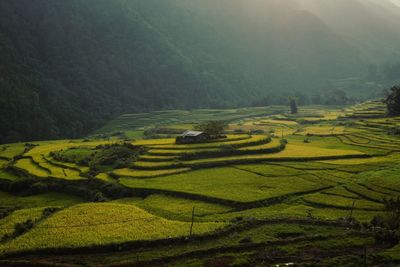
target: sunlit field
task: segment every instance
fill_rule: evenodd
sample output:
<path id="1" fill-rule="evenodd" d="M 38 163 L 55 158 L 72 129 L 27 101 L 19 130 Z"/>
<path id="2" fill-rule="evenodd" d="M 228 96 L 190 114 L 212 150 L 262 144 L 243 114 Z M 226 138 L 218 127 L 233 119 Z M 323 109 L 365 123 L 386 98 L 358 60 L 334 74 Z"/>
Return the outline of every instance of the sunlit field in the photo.
<path id="1" fill-rule="evenodd" d="M 315 255 L 316 250 L 333 251 L 323 262 L 328 265 L 337 257 L 354 257 L 363 253 L 366 246 L 372 257 L 394 261 L 399 260 L 399 246 L 379 239 L 372 230 L 378 217 L 387 215 L 386 200 L 400 198 L 400 180 L 398 164 L 400 157 L 400 137 L 388 133 L 389 127 L 399 127 L 400 121 L 396 118 L 386 119 L 381 111 L 382 103 L 376 101 L 336 110 L 313 107 L 301 108 L 298 115 L 289 114 L 281 107 L 260 109 L 232 110 L 195 110 L 191 113 L 180 111 L 124 115 L 110 122 L 96 133 L 84 140 L 68 140 L 0 145 L 0 239 L 0 265 L 21 258 L 35 259 L 41 255 L 52 255 L 50 263 L 74 263 L 74 255 L 80 255 L 80 262 L 93 266 L 101 262 L 118 265 L 138 260 L 144 264 L 154 265 L 163 264 L 189 266 L 192 262 L 196 267 L 203 254 L 222 258 L 228 255 L 248 266 L 260 249 L 276 251 L 282 259 L 301 258 L 300 254 Z M 179 131 L 194 129 L 197 124 L 212 119 L 227 120 L 226 135 L 216 140 L 194 144 L 175 144 L 175 138 Z M 145 130 L 159 127 L 162 122 L 163 132 L 155 136 L 146 136 Z M 111 158 L 112 153 L 118 153 L 122 158 Z"/>

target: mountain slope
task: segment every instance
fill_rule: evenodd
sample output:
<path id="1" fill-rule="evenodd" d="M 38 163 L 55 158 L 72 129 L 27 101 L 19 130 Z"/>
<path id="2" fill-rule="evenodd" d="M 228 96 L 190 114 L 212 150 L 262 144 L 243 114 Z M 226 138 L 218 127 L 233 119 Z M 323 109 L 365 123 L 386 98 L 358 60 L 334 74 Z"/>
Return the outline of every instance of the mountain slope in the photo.
<path id="1" fill-rule="evenodd" d="M 85 135 L 109 119 L 122 113 L 176 108 L 227 107 L 247 105 L 263 97 L 270 96 L 273 102 L 285 103 L 287 96 L 296 91 L 311 95 L 329 89 L 329 80 L 362 76 L 368 64 L 384 62 L 399 52 L 397 12 L 389 2 L 377 4 L 377 0 L 360 1 L 274 0 L 204 0 L 200 1 L 176 0 L 80 0 L 58 1 L 2 0 L 0 4 L 0 142 L 53 138 L 72 138 Z M 371 32 L 363 27 L 370 21 Z M 340 14 L 342 19 L 334 19 Z"/>
<path id="2" fill-rule="evenodd" d="M 399 51 L 400 41 L 400 8 L 389 1 L 381 0 L 340 0 L 330 1 L 308 0 L 295 0 L 302 8 L 311 12 L 317 16 L 337 33 L 341 35 L 347 42 L 352 44 L 358 48 L 363 57 L 371 63 L 382 63 L 393 58 L 394 55 L 397 59 L 400 57 Z"/>

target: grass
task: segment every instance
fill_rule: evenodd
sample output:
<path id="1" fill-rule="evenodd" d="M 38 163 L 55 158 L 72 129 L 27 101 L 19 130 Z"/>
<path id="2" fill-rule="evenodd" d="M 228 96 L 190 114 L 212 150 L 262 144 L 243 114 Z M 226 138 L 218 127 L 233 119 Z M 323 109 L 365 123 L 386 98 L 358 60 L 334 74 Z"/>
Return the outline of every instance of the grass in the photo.
<path id="1" fill-rule="evenodd" d="M 276 153 L 257 155 L 234 156 L 232 157 L 223 157 L 215 159 L 205 159 L 192 161 L 188 161 L 188 163 L 196 164 L 197 163 L 202 163 L 220 161 L 224 161 L 246 159 L 258 159 L 262 160 L 275 159 L 294 159 L 301 160 L 310 158 L 311 159 L 326 158 L 331 157 L 331 158 L 347 156 L 357 156 L 364 155 L 364 153 L 354 150 L 330 149 L 317 147 L 313 146 L 288 144 L 284 150 L 280 152 Z"/>
<path id="2" fill-rule="evenodd" d="M 389 257 L 394 260 L 399 261 L 400 261 L 400 243 L 399 245 L 392 247 L 394 248 L 389 249 L 383 253 L 381 254 L 388 257 Z"/>
<path id="3" fill-rule="evenodd" d="M 275 165 L 271 165 L 265 163 L 263 164 L 240 165 L 235 167 L 239 169 L 250 172 L 256 173 L 263 176 L 270 177 L 291 176 L 296 176 L 304 174 L 304 172 L 292 168 L 288 168 L 284 166 Z"/>
<path id="4" fill-rule="evenodd" d="M 15 175 L 4 169 L 1 169 L 0 167 L 0 179 L 3 179 L 13 181 L 17 180 L 20 178 L 16 175 Z"/>
<path id="5" fill-rule="evenodd" d="M 199 195 L 241 202 L 248 202 L 266 199 L 299 192 L 311 190 L 319 188 L 319 185 L 308 181 L 299 176 L 264 177 L 253 173 L 229 167 L 224 168 L 219 168 L 195 171 L 187 173 L 143 180 L 144 179 L 121 178 L 120 183 L 126 186 L 134 188 L 149 188 L 189 193 Z"/>
<path id="6" fill-rule="evenodd" d="M 352 165 L 371 164 L 388 163 L 393 164 L 400 160 L 400 156 L 398 154 L 395 154 L 385 157 L 362 158 L 354 159 L 345 159 L 333 160 L 321 161 L 324 163 L 339 165 Z"/>
<path id="7" fill-rule="evenodd" d="M 69 168 L 62 168 L 55 165 L 50 162 L 46 161 L 43 159 L 39 162 L 38 162 L 40 165 L 41 166 L 49 170 L 50 170 L 52 178 L 53 177 L 60 178 L 68 180 L 80 180 L 85 179 L 80 176 L 80 172 L 77 171 Z"/>
<path id="8" fill-rule="evenodd" d="M 18 155 L 22 154 L 24 152 L 25 148 L 25 144 L 23 143 L 15 143 L 17 144 L 12 144 L 4 145 L 0 146 L 0 158 L 2 157 L 4 158 L 11 159 Z"/>
<path id="9" fill-rule="evenodd" d="M 168 145 L 156 146 L 152 146 L 149 148 L 157 149 L 161 149 L 182 150 L 187 149 L 191 150 L 196 149 L 202 149 L 219 148 L 222 146 L 229 146 L 227 145 L 236 146 L 245 146 L 255 142 L 261 142 L 265 140 L 268 140 L 268 136 L 262 135 L 256 135 L 250 136 L 242 135 L 234 136 L 230 135 L 226 140 L 222 140 L 217 142 L 213 142 L 201 144 L 180 144 Z"/>
<path id="10" fill-rule="evenodd" d="M 253 146 L 251 146 L 239 148 L 239 150 L 250 151 L 255 151 L 259 150 L 261 151 L 267 149 L 278 147 L 280 146 L 280 140 L 278 139 L 273 139 L 271 142 L 264 144 Z"/>
<path id="11" fill-rule="evenodd" d="M 390 167 L 379 170 L 365 172 L 361 174 L 358 176 L 361 181 L 368 184 L 371 184 L 390 189 L 395 190 L 395 191 L 400 193 L 400 181 L 399 176 L 400 168 L 398 167 Z"/>
<path id="12" fill-rule="evenodd" d="M 160 145 L 171 145 L 175 144 L 175 138 L 165 138 L 163 139 L 155 139 L 141 140 L 137 140 L 132 143 L 135 145 L 147 146 Z"/>
<path id="13" fill-rule="evenodd" d="M 220 213 L 228 212 L 231 208 L 216 204 L 209 203 L 201 201 L 184 199 L 185 198 L 178 198 L 170 196 L 156 194 L 148 196 L 144 199 L 138 198 L 133 198 L 121 199 L 114 201 L 117 203 L 126 204 L 130 204 L 135 205 L 144 209 L 159 216 L 164 217 L 175 220 L 179 220 L 190 221 L 191 219 L 192 209 L 195 208 L 195 214 L 197 221 L 206 215 Z M 169 205 L 165 205 L 166 202 Z"/>
<path id="14" fill-rule="evenodd" d="M 167 169 L 177 167 L 183 168 L 184 167 L 201 167 L 209 165 L 214 166 L 218 164 L 222 165 L 239 164 L 244 164 L 251 163 L 255 161 L 291 161 L 320 160 L 340 158 L 364 157 L 368 155 L 356 150 L 332 149 L 322 148 L 309 145 L 288 144 L 283 151 L 274 153 L 250 155 L 232 156 L 202 159 L 182 161 L 168 161 L 158 162 L 138 161 L 134 163 L 134 168 L 148 170 Z"/>
<path id="15" fill-rule="evenodd" d="M 26 158 L 18 160 L 14 166 L 15 166 L 28 172 L 29 173 L 39 177 L 48 177 L 50 174 L 51 173 L 47 171 L 37 166 L 37 165 L 33 163 L 32 159 L 28 158 Z"/>
<path id="16" fill-rule="evenodd" d="M 85 166 L 78 165 L 74 163 L 61 162 L 54 159 L 49 156 L 45 156 L 46 160 L 52 163 L 53 163 L 53 165 L 65 166 L 64 170 L 65 169 L 69 169 L 67 168 L 73 169 L 80 170 L 81 173 L 84 173 L 89 171 L 89 167 Z"/>
<path id="17" fill-rule="evenodd" d="M 174 160 L 177 158 L 174 156 L 158 156 L 146 155 L 142 155 L 141 157 L 140 155 L 140 160 L 145 161 L 167 161 Z"/>
<path id="18" fill-rule="evenodd" d="M 303 198 L 306 202 L 317 205 L 321 205 L 329 207 L 346 209 L 351 210 L 354 202 L 354 209 L 377 210 L 383 210 L 383 205 L 377 203 L 362 199 L 358 199 L 348 198 L 343 196 L 329 195 L 319 193 L 315 194 L 308 195 Z"/>
<path id="19" fill-rule="evenodd" d="M 80 177 L 80 172 L 73 169 L 79 169 L 86 172 L 88 168 L 78 166 L 70 163 L 58 162 L 50 158 L 49 154 L 53 151 L 65 151 L 65 153 L 70 153 L 78 151 L 78 153 L 73 155 L 78 157 L 84 157 L 90 149 L 88 148 L 93 148 L 101 144 L 105 144 L 112 143 L 112 141 L 99 140 L 86 142 L 79 140 L 69 141 L 62 140 L 58 141 L 42 142 L 37 142 L 36 146 L 28 152 L 24 154 L 25 158 L 18 160 L 15 166 L 26 171 L 31 174 L 38 177 L 54 177 L 69 180 L 80 180 L 84 178 Z M 64 168 L 58 166 L 62 165 L 67 166 Z M 85 148 L 82 148 L 83 144 Z M 72 148 L 78 148 L 76 149 L 70 149 Z"/>
<path id="20" fill-rule="evenodd" d="M 3 168 L 9 161 L 4 159 L 0 159 L 0 168 Z"/>
<path id="21" fill-rule="evenodd" d="M 105 182 L 112 183 L 116 182 L 115 181 L 109 174 L 105 173 L 98 173 L 100 174 L 96 175 L 96 178 Z"/>
<path id="22" fill-rule="evenodd" d="M 343 126 L 338 126 L 330 125 L 324 126 L 326 125 L 322 125 L 318 126 L 309 126 L 303 129 L 300 133 L 300 134 L 305 135 L 309 135 L 326 136 L 344 134 L 345 132 L 345 127 Z"/>
<path id="23" fill-rule="evenodd" d="M 82 204 L 71 207 L 58 212 L 46 220 L 39 224 L 26 234 L 19 237 L 5 244 L 0 244 L 0 252 L 5 253 L 43 249 L 72 248 L 81 247 L 88 247 L 98 245 L 114 243 L 115 244 L 131 241 L 140 240 L 153 240 L 184 236 L 188 236 L 190 223 L 167 220 L 153 215 L 139 208 L 132 205 L 109 203 L 101 203 L 97 204 Z M 193 230 L 195 234 L 203 234 L 224 226 L 222 223 L 197 223 Z"/>
<path id="24" fill-rule="evenodd" d="M 345 185 L 345 188 L 349 191 L 358 195 L 362 198 L 375 202 L 379 203 L 383 203 L 383 199 L 390 197 L 394 197 L 393 196 L 383 192 L 379 191 L 372 190 L 369 188 L 364 187 L 361 183 L 359 184 L 351 184 Z"/>
<path id="25" fill-rule="evenodd" d="M 22 223 L 28 220 L 32 220 L 33 221 L 38 219 L 42 216 L 44 208 L 29 208 L 31 209 L 26 209 L 16 210 L 6 217 L 0 220 L 0 240 L 7 234 L 12 234 L 14 231 L 14 226 L 18 223 Z"/>
<path id="26" fill-rule="evenodd" d="M 83 179 L 78 171 L 68 168 L 62 168 L 55 165 L 50 162 L 52 161 L 48 161 L 42 156 L 38 156 L 33 159 L 29 158 L 25 158 L 18 160 L 15 166 L 26 171 L 31 174 L 38 177 L 53 177 L 65 179 L 70 180 L 79 180 Z"/>
<path id="27" fill-rule="evenodd" d="M 179 173 L 186 172 L 190 170 L 189 168 L 181 168 L 168 170 L 135 170 L 126 168 L 124 169 L 118 169 L 113 171 L 113 175 L 114 174 L 121 177 L 144 178 L 155 177 L 162 176 Z"/>
<path id="28" fill-rule="evenodd" d="M 329 195 L 339 196 L 344 197 L 350 199 L 356 200 L 360 200 L 360 197 L 357 195 L 347 190 L 342 186 L 337 186 L 333 188 L 328 190 L 326 190 L 322 193 Z"/>
<path id="29" fill-rule="evenodd" d="M 133 263 L 138 260 L 147 260 L 210 249 L 215 250 L 235 247 L 236 253 L 217 253 L 215 257 L 232 257 L 232 263 L 252 265 L 257 254 L 265 253 L 257 248 L 252 251 L 237 249 L 248 245 L 239 242 L 248 236 L 254 244 L 259 243 L 268 250 L 268 242 L 285 241 L 289 244 L 273 247 L 285 250 L 297 262 L 296 254 L 308 252 L 318 245 L 330 252 L 333 263 L 340 252 L 365 243 L 370 244 L 371 236 L 356 237 L 346 228 L 296 223 L 294 219 L 318 219 L 318 223 L 349 217 L 354 202 L 353 217 L 362 222 L 369 222 L 383 210 L 383 198 L 400 196 L 399 166 L 400 137 L 387 135 L 388 128 L 400 125 L 399 118 L 383 118 L 382 103 L 369 102 L 344 111 L 339 108 L 328 108 L 319 106 L 301 107 L 298 115 L 284 113 L 288 108 L 276 107 L 220 110 L 168 111 L 124 115 L 112 121 L 98 132 L 111 139 L 42 141 L 13 163 L 11 159 L 25 150 L 25 144 L 0 145 L 0 177 L 5 188 L 20 177 L 5 170 L 5 164 L 11 164 L 41 178 L 54 177 L 62 179 L 59 183 L 66 186 L 80 184 L 74 179 L 81 179 L 79 174 L 88 172 L 89 168 L 75 164 L 57 161 L 49 156 L 52 151 L 60 151 L 66 157 L 80 160 L 92 153 L 97 145 L 111 143 L 125 137 L 133 139 L 132 144 L 146 147 L 147 152 L 131 164 L 131 168 L 111 169 L 95 174 L 97 181 L 89 179 L 85 182 L 107 195 L 115 193 L 115 200 L 103 203 L 85 203 L 83 199 L 54 192 L 24 197 L 0 192 L 0 211 L 18 208 L 0 221 L 0 235 L 13 231 L 15 223 L 38 218 L 45 207 L 59 207 L 64 208 L 38 223 L 32 230 L 12 240 L 0 243 L 0 253 L 75 248 L 101 246 L 136 241 L 151 241 L 188 235 L 193 207 L 195 211 L 194 233 L 199 234 L 208 233 L 231 223 L 236 231 L 218 237 L 181 244 L 169 244 L 120 252 L 112 251 L 102 254 L 84 254 L 59 257 L 54 263 L 73 264 L 79 261 L 89 266 L 118 263 Z M 227 138 L 208 143 L 185 145 L 177 145 L 174 138 L 143 139 L 144 131 L 154 127 L 185 130 L 194 128 L 196 124 L 210 119 L 225 119 L 229 124 Z M 211 264 L 214 256 L 200 254 L 202 259 L 182 258 L 170 265 Z M 329 240 L 289 242 L 292 237 L 313 237 L 332 235 Z M 272 153 L 269 149 L 279 147 L 282 134 L 288 143 L 283 151 Z M 244 155 L 224 156 L 205 152 L 229 151 L 231 149 Z M 399 246 L 387 250 L 384 254 L 399 260 Z M 258 224 L 257 220 L 269 220 L 277 218 L 283 221 L 275 224 Z M 238 222 L 251 222 L 244 228 Z M 123 193 L 118 185 L 128 187 Z M 259 130 L 258 134 L 248 135 L 253 130 Z M 48 179 L 38 179 L 43 184 Z M 377 252 L 384 251 L 379 246 Z M 273 137 L 269 143 L 268 135 Z"/>
<path id="30" fill-rule="evenodd" d="M 290 127 L 297 127 L 298 125 L 298 123 L 294 121 L 287 120 L 271 119 L 264 119 L 260 121 L 260 123 L 265 124 L 273 124 L 285 126 Z"/>
<path id="31" fill-rule="evenodd" d="M 75 147 L 77 148 L 70 149 L 60 152 L 60 154 L 63 158 L 67 158 L 71 161 L 73 162 L 77 162 L 81 161 L 85 159 L 95 152 L 94 150 L 90 148 L 80 147 Z"/>
<path id="32" fill-rule="evenodd" d="M 4 192 L 0 191 L 1 207 L 9 207 L 32 208 L 42 207 L 59 206 L 68 206 L 83 202 L 81 198 L 69 195 L 57 193 L 49 193 L 30 196 L 22 197 L 24 196 L 17 196 Z"/>
<path id="33" fill-rule="evenodd" d="M 236 218 L 251 218 L 262 219 L 285 218 L 307 218 L 311 214 L 315 218 L 323 220 L 335 220 L 349 216 L 350 212 L 349 210 L 325 207 L 320 207 L 310 206 L 299 200 L 297 201 L 291 201 L 265 207 L 254 208 L 241 211 L 237 211 L 221 214 L 215 214 L 204 217 L 205 220 L 224 221 L 229 221 Z M 364 222 L 370 222 L 373 217 L 379 213 L 375 211 L 359 210 L 353 210 L 353 217 Z"/>
<path id="34" fill-rule="evenodd" d="M 181 156 L 188 153 L 210 152 L 218 151 L 220 149 L 216 148 L 206 148 L 204 149 L 150 149 L 147 153 L 151 156 L 162 157 L 169 160 L 173 160 L 177 158 L 179 156 Z"/>

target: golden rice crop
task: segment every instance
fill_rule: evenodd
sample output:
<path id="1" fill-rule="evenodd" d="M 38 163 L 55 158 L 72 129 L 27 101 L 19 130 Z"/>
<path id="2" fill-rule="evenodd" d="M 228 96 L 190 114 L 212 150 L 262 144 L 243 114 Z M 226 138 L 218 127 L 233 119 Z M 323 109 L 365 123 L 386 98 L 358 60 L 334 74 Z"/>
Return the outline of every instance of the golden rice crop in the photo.
<path id="1" fill-rule="evenodd" d="M 166 169 L 168 170 L 135 170 L 126 168 L 124 169 L 118 169 L 113 171 L 113 173 L 119 176 L 128 177 L 133 177 L 137 178 L 146 177 L 153 177 L 166 175 L 180 173 L 185 172 L 190 170 L 190 168 Z"/>
<path id="2" fill-rule="evenodd" d="M 363 209 L 382 210 L 384 205 L 363 199 L 357 199 L 349 198 L 341 196 L 321 194 L 320 192 L 316 194 L 306 195 L 303 199 L 307 201 L 312 203 L 321 204 L 329 206 L 343 208 L 351 210 L 354 202 L 354 209 Z"/>
<path id="3" fill-rule="evenodd" d="M 13 212 L 8 216 L 0 220 L 0 240 L 4 235 L 8 234 L 12 234 L 14 231 L 14 226 L 18 223 L 22 223 L 28 220 L 32 220 L 33 221 L 39 219 L 42 215 L 43 212 L 43 208 L 32 208 L 30 209 L 25 209 L 17 210 Z"/>
<path id="4" fill-rule="evenodd" d="M 302 132 L 300 132 L 300 134 L 307 135 L 321 135 L 319 136 L 327 135 L 331 135 L 344 134 L 345 132 L 345 127 L 343 126 L 311 126 L 304 128 Z"/>
<path id="5" fill-rule="evenodd" d="M 132 205 L 109 203 L 93 203 L 89 204 L 80 204 L 63 210 L 58 212 L 33 228 L 31 231 L 7 243 L 0 245 L 0 249 L 1 253 L 50 248 L 67 248 L 86 247 L 96 245 L 113 244 L 139 240 L 153 240 L 184 236 L 188 235 L 189 231 L 190 223 L 168 220 L 153 215 L 137 207 Z M 194 234 L 202 234 L 224 226 L 222 223 L 195 223 L 193 230 Z"/>
<path id="6" fill-rule="evenodd" d="M 231 167 L 226 167 L 222 168 L 216 168 L 204 169 L 180 174 L 176 174 L 163 177 L 144 179 L 121 178 L 120 183 L 126 186 L 134 188 L 148 188 L 184 192 L 218 198 L 243 202 L 248 202 L 275 197 L 296 192 L 301 192 L 319 188 L 320 185 L 304 179 L 302 175 L 296 176 L 284 176 L 268 175 L 262 176 L 245 170 L 241 170 Z"/>
<path id="7" fill-rule="evenodd" d="M 14 165 L 17 167 L 27 171 L 28 172 L 36 176 L 41 177 L 48 177 L 49 175 L 50 174 L 46 171 L 42 169 L 41 169 L 33 163 L 31 159 L 27 158 L 25 158 L 18 160 Z"/>
<path id="8" fill-rule="evenodd" d="M 14 144 L 11 144 L 0 146 L 0 157 L 11 159 L 14 157 L 23 153 L 25 149 L 25 144 L 23 143 L 18 143 Z"/>
<path id="9" fill-rule="evenodd" d="M 248 159 L 256 159 L 265 160 L 277 158 L 297 159 L 317 158 L 322 157 L 320 158 L 329 157 L 354 156 L 364 155 L 364 153 L 354 150 L 330 149 L 311 146 L 305 145 L 300 145 L 288 144 L 284 150 L 279 152 L 275 153 L 256 155 L 249 155 L 239 156 L 225 157 L 187 161 L 185 163 L 193 164 L 200 163 L 216 162 L 233 160 Z"/>
<path id="10" fill-rule="evenodd" d="M 214 142 L 198 144 L 178 144 L 167 146 L 151 146 L 151 148 L 156 149 L 183 149 L 203 149 L 214 148 L 218 148 L 225 145 L 240 145 L 252 142 L 257 142 L 267 138 L 267 136 L 263 135 L 257 135 L 249 136 L 246 139 L 244 135 L 240 135 L 237 140 L 233 139 L 234 140 L 224 140 L 220 142 Z"/>

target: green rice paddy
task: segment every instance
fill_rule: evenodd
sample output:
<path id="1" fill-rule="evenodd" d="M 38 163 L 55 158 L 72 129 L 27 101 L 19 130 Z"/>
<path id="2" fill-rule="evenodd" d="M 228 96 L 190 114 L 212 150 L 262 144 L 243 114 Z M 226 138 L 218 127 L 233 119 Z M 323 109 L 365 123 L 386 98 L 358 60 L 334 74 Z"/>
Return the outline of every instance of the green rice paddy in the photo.
<path id="1" fill-rule="evenodd" d="M 375 243 L 370 225 L 374 216 L 386 215 L 384 199 L 400 197 L 400 136 L 389 135 L 390 129 L 400 126 L 400 118 L 386 118 L 384 105 L 377 100 L 345 108 L 301 107 L 297 115 L 287 114 L 287 107 L 274 107 L 222 110 L 165 111 L 142 114 L 126 114 L 112 121 L 86 140 L 67 140 L 35 142 L 31 144 L 4 144 L 0 148 L 0 265 L 27 258 L 37 260 L 44 264 L 75 264 L 74 255 L 80 255 L 80 261 L 87 265 L 112 264 L 121 265 L 139 262 L 144 265 L 193 266 L 206 265 L 213 259 L 231 257 L 241 266 L 250 266 L 262 254 L 274 250 L 282 260 L 273 264 L 305 259 L 302 254 L 315 257 L 322 253 L 328 257 L 330 262 L 352 262 L 367 247 L 372 255 L 368 260 L 384 257 L 395 263 L 399 263 L 399 245 Z M 184 131 L 210 119 L 225 120 L 228 124 L 226 137 L 206 143 L 181 145 L 175 144 L 174 136 L 150 140 L 143 131 L 157 127 Z M 137 158 L 121 166 L 109 164 L 97 169 L 85 163 L 87 157 L 100 151 L 99 145 L 114 144 L 123 140 L 144 149 Z M 31 228 L 16 232 L 27 220 L 32 223 Z M 58 208 L 52 214 L 42 215 L 49 206 Z M 42 253 L 55 256 L 35 258 Z M 62 158 L 54 158 L 54 151 Z"/>

